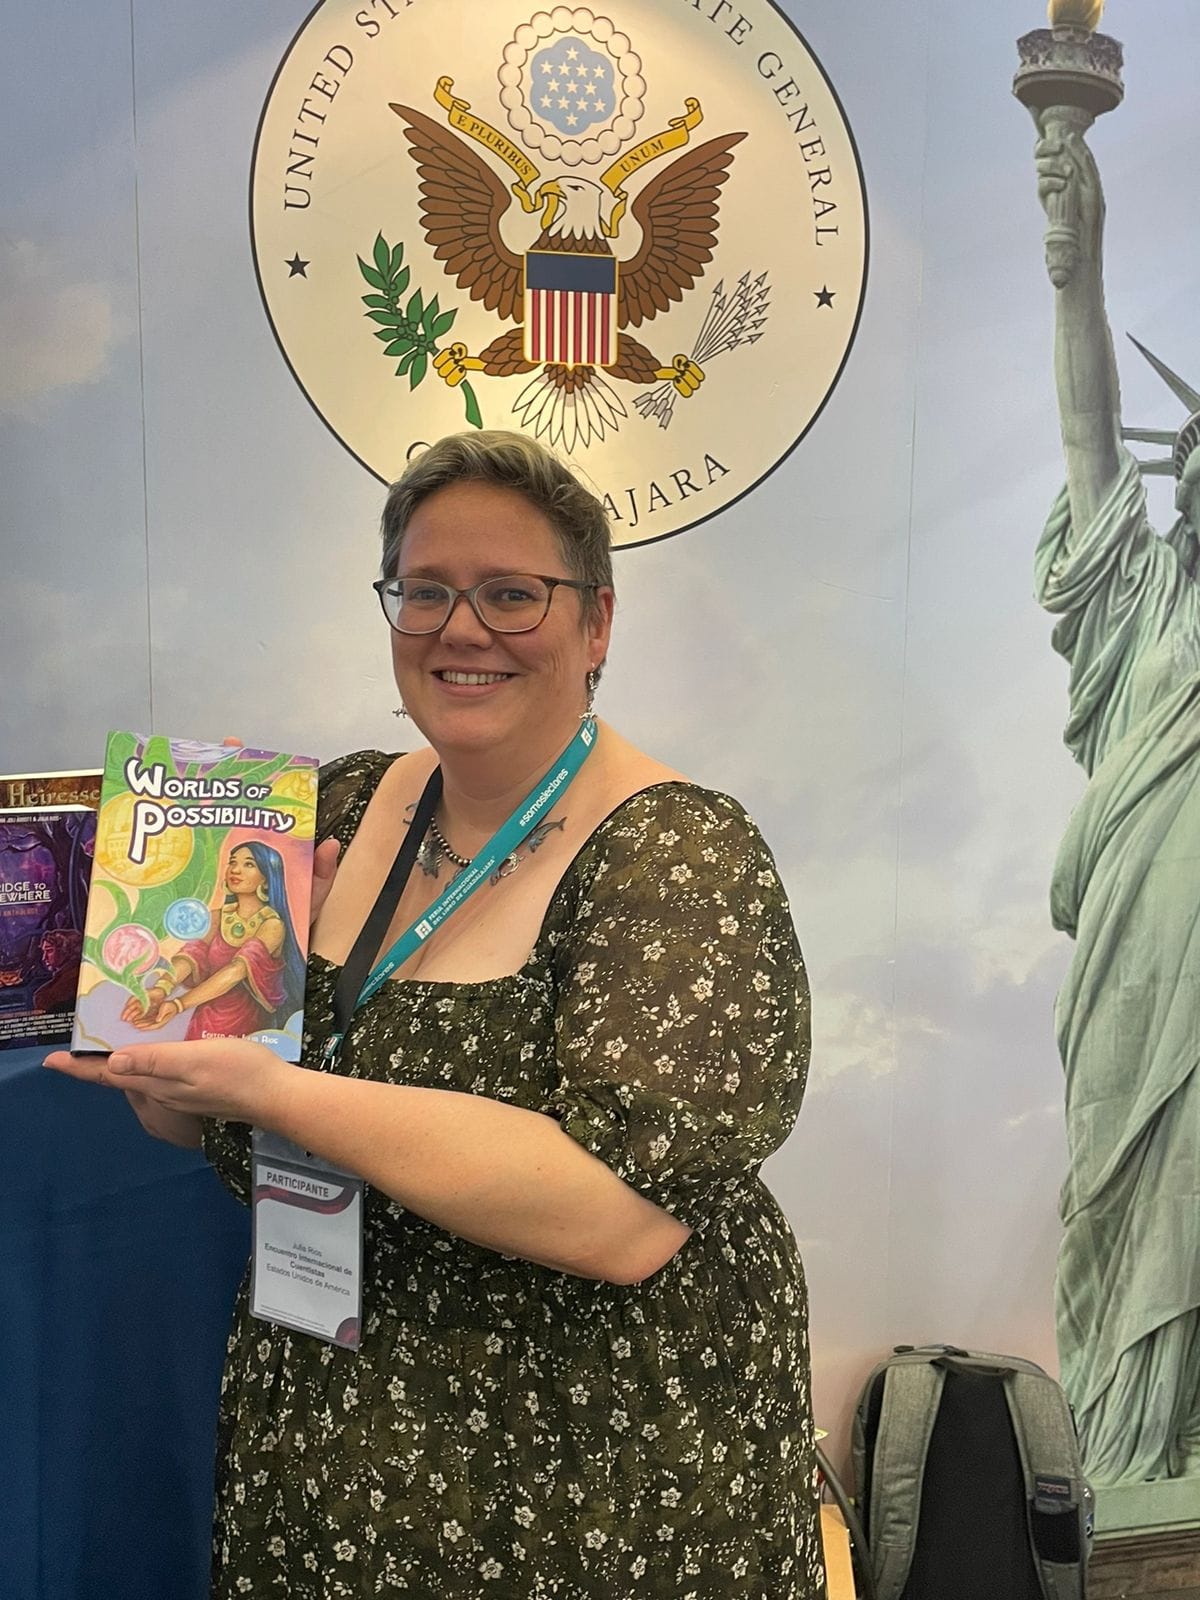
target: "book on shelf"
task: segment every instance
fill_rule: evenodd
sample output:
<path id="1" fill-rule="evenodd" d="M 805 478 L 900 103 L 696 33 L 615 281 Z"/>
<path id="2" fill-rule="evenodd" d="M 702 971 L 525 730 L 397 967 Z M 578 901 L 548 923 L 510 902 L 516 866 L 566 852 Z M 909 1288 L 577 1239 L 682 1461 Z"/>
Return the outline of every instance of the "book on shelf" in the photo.
<path id="1" fill-rule="evenodd" d="M 102 773 L 98 770 L 77 770 L 73 771 L 8 775 L 0 775 L 0 810 L 82 806 L 95 811 L 99 804 Z"/>
<path id="2" fill-rule="evenodd" d="M 121 732 L 108 735 L 71 1049 L 105 1053 L 131 1043 L 247 1036 L 267 1045 L 288 1061 L 300 1059 L 317 791 L 317 760 L 307 756 Z"/>
<path id="3" fill-rule="evenodd" d="M 64 1044 L 71 1038 L 96 824 L 96 811 L 79 800 L 63 804 L 13 805 L 0 807 L 0 1049 Z M 0 795 L 27 794 L 46 799 L 48 780 L 63 778 L 96 778 L 91 791 L 98 797 L 98 774 L 35 774 L 12 778 L 0 777 Z M 86 787 L 77 786 L 69 792 L 86 794 Z"/>

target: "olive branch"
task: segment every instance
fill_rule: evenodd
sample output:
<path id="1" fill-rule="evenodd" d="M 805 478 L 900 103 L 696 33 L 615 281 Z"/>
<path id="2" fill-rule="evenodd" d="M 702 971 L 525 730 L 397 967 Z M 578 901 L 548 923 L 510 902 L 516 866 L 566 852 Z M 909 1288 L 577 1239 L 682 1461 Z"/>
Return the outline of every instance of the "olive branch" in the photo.
<path id="1" fill-rule="evenodd" d="M 375 241 L 372 254 L 373 265 L 357 257 L 361 275 L 374 292 L 362 296 L 366 318 L 380 325 L 374 336 L 384 343 L 383 355 L 400 358 L 395 370 L 396 377 L 408 376 L 410 390 L 415 390 L 427 375 L 429 357 L 438 353 L 438 342 L 450 330 L 458 313 L 455 309 L 441 310 L 437 294 L 426 304 L 420 289 L 416 289 L 402 309 L 401 298 L 407 291 L 410 275 L 409 268 L 403 264 L 404 244 L 389 246 L 380 231 Z M 466 405 L 466 421 L 472 426 L 482 429 L 483 423 L 477 399 L 468 380 L 460 384 Z"/>

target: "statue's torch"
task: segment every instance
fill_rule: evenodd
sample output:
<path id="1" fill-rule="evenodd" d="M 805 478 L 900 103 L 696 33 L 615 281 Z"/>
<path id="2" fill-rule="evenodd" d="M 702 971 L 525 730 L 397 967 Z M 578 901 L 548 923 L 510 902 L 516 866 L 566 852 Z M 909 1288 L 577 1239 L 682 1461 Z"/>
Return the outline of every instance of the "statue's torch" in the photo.
<path id="1" fill-rule="evenodd" d="M 1117 40 L 1096 31 L 1103 12 L 1103 0 L 1050 0 L 1050 28 L 1031 31 L 1018 41 L 1020 65 L 1012 86 L 1015 94 L 1030 110 L 1044 137 L 1064 139 L 1070 132 L 1085 133 L 1099 115 L 1114 109 L 1123 100 L 1122 47 Z M 1056 288 L 1061 288 L 1071 279 L 1080 258 L 1077 204 L 1070 187 L 1049 197 L 1045 249 L 1048 272 Z"/>

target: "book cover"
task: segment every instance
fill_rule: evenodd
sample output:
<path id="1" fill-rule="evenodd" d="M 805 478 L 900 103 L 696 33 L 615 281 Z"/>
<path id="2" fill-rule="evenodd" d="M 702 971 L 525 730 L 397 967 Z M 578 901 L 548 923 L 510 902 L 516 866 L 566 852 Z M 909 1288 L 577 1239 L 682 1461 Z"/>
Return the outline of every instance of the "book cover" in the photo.
<path id="1" fill-rule="evenodd" d="M 95 811 L 99 806 L 102 774 L 98 769 L 76 771 L 11 775 L 0 775 L 0 810 L 53 807 L 83 806 Z"/>
<path id="2" fill-rule="evenodd" d="M 127 1043 L 250 1036 L 292 1062 L 300 1056 L 318 765 L 312 757 L 118 732 L 108 738 L 84 940 L 72 1050 L 107 1053 Z"/>
<path id="3" fill-rule="evenodd" d="M 80 806 L 0 810 L 0 1049 L 63 1044 L 71 1037 L 97 814 Z"/>

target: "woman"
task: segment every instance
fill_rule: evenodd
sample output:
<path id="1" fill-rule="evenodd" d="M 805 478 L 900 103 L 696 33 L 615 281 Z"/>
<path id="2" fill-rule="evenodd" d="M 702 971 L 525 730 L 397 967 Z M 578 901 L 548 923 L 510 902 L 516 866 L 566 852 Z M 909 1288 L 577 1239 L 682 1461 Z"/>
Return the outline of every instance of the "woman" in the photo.
<path id="1" fill-rule="evenodd" d="M 236 844 L 229 852 L 217 924 L 206 938 L 186 941 L 171 962 L 168 973 L 146 991 L 146 1005 L 131 997 L 121 1016 L 143 1031 L 158 1028 L 188 1010 L 192 1011 L 185 1037 L 189 1040 L 243 1036 L 284 1023 L 301 1006 L 304 990 L 304 964 L 290 921 L 282 859 L 276 850 L 255 840 Z"/>
<path id="2" fill-rule="evenodd" d="M 334 1072 L 301 1071 L 250 1045 L 128 1049 L 99 1068 L 58 1055 L 53 1065 L 152 1097 L 139 1114 L 159 1136 L 194 1142 L 206 1115 L 206 1148 L 227 1183 L 246 1196 L 248 1122 L 283 1135 L 367 1180 L 362 1348 L 357 1355 L 238 1316 L 225 1380 L 214 1595 L 407 1593 L 454 1597 L 694 1596 L 696 1600 L 813 1600 L 824 1593 L 814 1489 L 804 1285 L 793 1237 L 756 1169 L 790 1131 L 802 1094 L 808 1046 L 807 988 L 785 899 L 769 852 L 737 802 L 697 787 L 601 726 L 577 777 L 502 867 L 352 1017 Z M 614 602 L 605 510 L 549 453 L 518 435 L 481 433 L 446 439 L 423 454 L 388 495 L 381 590 L 402 702 L 433 748 L 395 758 L 369 753 L 337 761 L 324 777 L 305 1061 L 316 1061 L 331 1031 L 331 991 L 405 835 L 406 820 L 438 763 L 443 794 L 383 945 L 415 921 L 536 786 L 578 730 L 607 651 Z"/>

